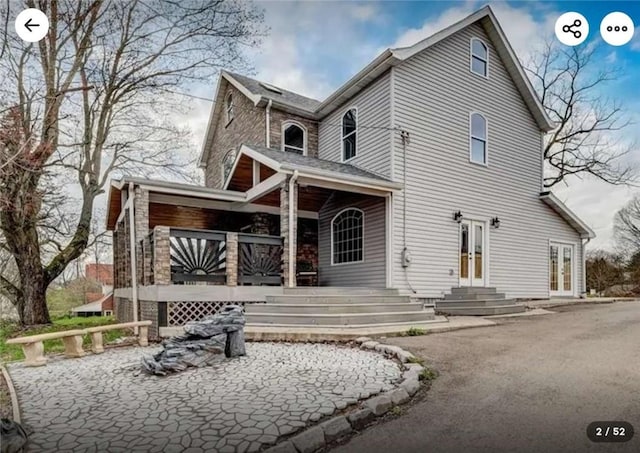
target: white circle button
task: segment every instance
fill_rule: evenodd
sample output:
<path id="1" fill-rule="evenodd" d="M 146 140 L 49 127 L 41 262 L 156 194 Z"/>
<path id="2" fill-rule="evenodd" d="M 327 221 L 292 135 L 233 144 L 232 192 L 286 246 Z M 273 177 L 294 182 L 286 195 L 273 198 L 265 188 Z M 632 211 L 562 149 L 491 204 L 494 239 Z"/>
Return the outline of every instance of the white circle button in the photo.
<path id="1" fill-rule="evenodd" d="M 45 37 L 48 31 L 49 23 L 47 16 L 41 11 L 35 8 L 28 8 L 19 13 L 15 21 L 15 28 L 18 35 L 22 40 L 29 42 L 35 42 L 39 41 Z"/>
<path id="2" fill-rule="evenodd" d="M 611 12 L 605 16 L 600 25 L 600 32 L 604 41 L 609 44 L 615 46 L 621 46 L 627 44 L 632 38 L 634 34 L 634 24 L 631 18 L 627 14 L 620 12 Z"/>
<path id="3" fill-rule="evenodd" d="M 579 13 L 575 12 L 568 12 L 561 15 L 557 20 L 555 24 L 555 32 L 556 36 L 561 43 L 568 46 L 575 46 L 580 44 L 585 41 L 589 33 L 589 24 L 585 17 Z"/>

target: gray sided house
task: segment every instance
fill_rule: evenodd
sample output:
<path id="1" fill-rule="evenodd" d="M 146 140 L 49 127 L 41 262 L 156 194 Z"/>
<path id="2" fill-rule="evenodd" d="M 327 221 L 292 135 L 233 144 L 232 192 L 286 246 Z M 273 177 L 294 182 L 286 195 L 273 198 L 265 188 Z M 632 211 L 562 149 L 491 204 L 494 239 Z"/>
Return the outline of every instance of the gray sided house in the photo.
<path id="1" fill-rule="evenodd" d="M 258 324 L 357 324 L 358 315 L 346 303 L 355 301 L 370 322 L 424 322 L 426 314 L 414 312 L 416 300 L 452 298 L 463 301 L 478 293 L 510 300 L 557 297 L 579 297 L 584 291 L 584 246 L 595 234 L 552 193 L 543 191 L 542 137 L 553 128 L 491 9 L 487 6 L 463 20 L 408 48 L 388 49 L 322 102 L 237 74 L 221 72 L 200 160 L 205 175 L 206 187 L 127 177 L 111 182 L 108 227 L 114 231 L 115 309 L 118 319 L 152 318 L 156 334 L 167 334 L 185 322 L 214 312 L 227 302 L 251 306 L 249 320 Z M 345 309 L 338 319 L 329 314 L 298 320 L 297 313 L 311 313 L 300 302 L 315 305 L 332 302 Z M 378 317 L 387 302 L 405 303 L 395 309 L 404 316 Z M 354 300 L 332 300 L 347 293 L 353 294 Z"/>

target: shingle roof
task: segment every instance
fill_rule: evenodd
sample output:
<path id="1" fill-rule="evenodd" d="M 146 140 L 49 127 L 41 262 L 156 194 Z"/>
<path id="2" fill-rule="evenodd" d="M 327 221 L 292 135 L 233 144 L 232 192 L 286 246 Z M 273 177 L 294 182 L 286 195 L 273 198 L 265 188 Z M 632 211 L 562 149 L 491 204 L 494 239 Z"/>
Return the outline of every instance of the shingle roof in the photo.
<path id="1" fill-rule="evenodd" d="M 310 98 L 276 87 L 282 93 L 277 93 L 268 89 L 263 86 L 263 82 L 239 74 L 228 72 L 228 74 L 240 83 L 253 94 L 265 97 L 274 101 L 289 105 L 293 107 L 313 113 L 321 103 L 320 101 Z"/>
<path id="2" fill-rule="evenodd" d="M 346 175 L 350 176 L 354 176 L 378 180 L 382 182 L 391 182 L 391 180 L 371 172 L 363 170 L 350 164 L 336 162 L 302 155 L 290 152 L 285 152 L 277 149 L 245 144 L 245 146 L 263 155 L 268 158 L 276 161 L 288 168 L 296 169 L 297 168 L 305 168 L 314 169 Z"/>

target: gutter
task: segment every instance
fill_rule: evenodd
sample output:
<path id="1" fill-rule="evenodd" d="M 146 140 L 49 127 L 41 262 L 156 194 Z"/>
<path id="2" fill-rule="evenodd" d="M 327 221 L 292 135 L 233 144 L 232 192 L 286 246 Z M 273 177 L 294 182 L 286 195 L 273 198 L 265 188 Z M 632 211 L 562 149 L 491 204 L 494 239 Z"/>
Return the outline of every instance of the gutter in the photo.
<path id="1" fill-rule="evenodd" d="M 130 229 L 130 253 L 131 267 L 132 289 L 133 317 L 134 322 L 138 322 L 138 293 L 137 270 L 136 252 L 135 223 L 134 211 L 135 203 L 135 197 L 134 184 L 130 181 L 128 190 L 130 201 L 129 213 Z M 134 329 L 134 333 L 138 335 L 138 328 L 137 325 Z"/>
<path id="2" fill-rule="evenodd" d="M 266 115 L 266 147 L 270 149 L 270 113 L 272 104 L 272 100 L 269 100 L 267 104 L 265 109 Z"/>
<path id="3" fill-rule="evenodd" d="M 295 272 L 294 266 L 296 254 L 296 250 L 291 246 L 294 235 L 294 224 L 293 220 L 294 208 L 294 198 L 295 192 L 294 190 L 296 181 L 299 175 L 298 170 L 295 170 L 289 181 L 289 264 L 289 278 L 288 287 L 295 287 Z M 297 239 L 295 242 L 297 250 Z"/>

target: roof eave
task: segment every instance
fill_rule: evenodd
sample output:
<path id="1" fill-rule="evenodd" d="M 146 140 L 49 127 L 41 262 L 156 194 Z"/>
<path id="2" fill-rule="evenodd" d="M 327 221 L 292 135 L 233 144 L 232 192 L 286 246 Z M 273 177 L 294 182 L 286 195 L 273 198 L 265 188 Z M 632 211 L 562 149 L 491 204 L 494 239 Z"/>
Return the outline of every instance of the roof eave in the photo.
<path id="1" fill-rule="evenodd" d="M 575 229 L 579 232 L 582 239 L 592 239 L 596 237 L 595 232 L 583 221 L 550 191 L 540 193 L 540 199 L 557 213 Z"/>

